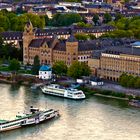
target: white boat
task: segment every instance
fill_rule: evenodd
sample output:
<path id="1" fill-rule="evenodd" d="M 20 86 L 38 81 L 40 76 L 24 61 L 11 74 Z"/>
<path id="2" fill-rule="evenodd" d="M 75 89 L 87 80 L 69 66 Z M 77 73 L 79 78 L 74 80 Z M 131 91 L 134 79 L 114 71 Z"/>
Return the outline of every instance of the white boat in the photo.
<path id="1" fill-rule="evenodd" d="M 48 120 L 55 117 L 59 116 L 59 112 L 58 111 L 53 109 L 49 109 L 44 111 L 40 111 L 38 108 L 34 108 L 32 107 L 31 106 L 30 111 L 29 113 L 21 113 L 23 114 L 19 113 L 17 114 L 15 119 L 13 120 L 0 120 L 0 132 L 16 129 L 21 127 L 30 125 L 34 124 L 38 124 L 46 120 Z"/>
<path id="2" fill-rule="evenodd" d="M 73 88 L 65 88 L 57 84 L 52 84 L 45 86 L 41 87 L 42 92 L 46 94 L 58 96 L 67 98 L 76 99 L 85 99 L 85 95 L 82 90 L 78 90 Z"/>

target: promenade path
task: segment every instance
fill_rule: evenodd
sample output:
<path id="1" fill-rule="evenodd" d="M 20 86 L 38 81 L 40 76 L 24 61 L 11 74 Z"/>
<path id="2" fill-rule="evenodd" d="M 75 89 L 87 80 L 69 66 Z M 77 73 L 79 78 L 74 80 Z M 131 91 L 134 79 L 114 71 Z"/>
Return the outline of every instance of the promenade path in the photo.
<path id="1" fill-rule="evenodd" d="M 123 87 L 115 83 L 111 83 L 105 82 L 103 86 L 94 86 L 95 89 L 112 90 L 110 91 L 120 92 L 127 93 L 125 94 L 136 96 L 134 95 L 140 96 L 140 89 L 136 89 L 128 88 Z"/>

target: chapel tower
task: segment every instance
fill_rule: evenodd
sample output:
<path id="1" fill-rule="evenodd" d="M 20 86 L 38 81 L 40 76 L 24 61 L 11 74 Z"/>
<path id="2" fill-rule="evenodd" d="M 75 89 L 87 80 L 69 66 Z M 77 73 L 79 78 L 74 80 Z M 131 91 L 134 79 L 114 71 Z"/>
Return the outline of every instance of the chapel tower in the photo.
<path id="1" fill-rule="evenodd" d="M 24 28 L 23 37 L 23 62 L 24 64 L 28 64 L 29 62 L 29 46 L 31 42 L 35 37 L 35 33 L 33 27 L 33 26 L 30 20 L 26 23 L 26 24 Z"/>

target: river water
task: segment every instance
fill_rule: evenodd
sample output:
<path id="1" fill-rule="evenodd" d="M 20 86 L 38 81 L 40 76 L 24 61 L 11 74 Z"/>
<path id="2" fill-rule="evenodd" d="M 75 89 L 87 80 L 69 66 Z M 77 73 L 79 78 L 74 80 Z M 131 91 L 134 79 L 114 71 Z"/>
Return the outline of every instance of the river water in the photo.
<path id="1" fill-rule="evenodd" d="M 31 126 L 1 133 L 0 136 L 0 140 L 140 140 L 140 109 L 133 108 L 128 106 L 127 102 L 119 100 L 100 97 L 91 97 L 87 99 L 80 101 L 71 100 L 47 95 L 45 95 L 39 91 L 31 91 L 30 88 L 22 86 L 13 86 L 5 84 L 0 84 L 0 118 L 2 119 L 4 118 L 9 119 L 14 118 L 18 111 L 22 112 L 28 109 L 32 105 L 36 107 L 42 108 L 46 108 L 46 107 L 50 108 L 59 109 L 61 114 L 61 117 L 52 120 L 35 126 Z"/>

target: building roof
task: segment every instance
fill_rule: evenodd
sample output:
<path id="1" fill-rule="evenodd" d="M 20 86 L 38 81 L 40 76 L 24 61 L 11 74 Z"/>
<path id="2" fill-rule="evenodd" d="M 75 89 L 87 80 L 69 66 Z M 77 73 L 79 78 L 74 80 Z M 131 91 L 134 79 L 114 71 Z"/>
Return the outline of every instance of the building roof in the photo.
<path id="1" fill-rule="evenodd" d="M 68 37 L 67 42 L 78 42 L 76 38 L 75 38 L 73 34 L 71 34 L 69 38 Z"/>
<path id="2" fill-rule="evenodd" d="M 83 42 L 79 42 L 78 51 L 90 51 L 91 49 L 91 51 L 97 48 L 96 45 L 96 43 L 95 45 L 93 41 L 81 41 Z"/>
<path id="3" fill-rule="evenodd" d="M 0 34 L 4 40 L 21 40 L 22 39 L 23 33 L 20 31 L 7 31 L 0 33 Z"/>
<path id="4" fill-rule="evenodd" d="M 61 41 L 55 45 L 54 50 L 65 51 L 66 51 L 66 43 L 63 41 Z"/>
<path id="5" fill-rule="evenodd" d="M 132 50 L 135 55 L 137 53 L 135 52 L 139 53 L 136 51 L 140 51 L 138 49 L 136 50 L 133 46 L 133 50 L 131 44 L 134 44 L 132 43 L 136 42 L 136 40 L 131 38 L 132 39 L 128 38 L 119 38 L 117 39 L 106 38 L 102 39 L 98 39 L 91 41 L 94 43 L 92 44 L 97 44 L 96 48 L 95 46 L 94 49 L 92 56 L 93 58 L 98 59 L 100 58 L 102 52 L 103 53 L 116 54 L 118 55 L 122 53 L 123 54 L 132 54 Z"/>
<path id="6" fill-rule="evenodd" d="M 42 65 L 39 70 L 40 71 L 51 71 L 51 69 L 52 71 L 51 66 L 46 65 Z"/>
<path id="7" fill-rule="evenodd" d="M 42 46 L 42 44 L 46 42 L 48 45 L 49 48 L 50 46 L 51 39 L 49 38 L 40 38 L 38 39 L 33 39 L 29 45 L 29 47 L 33 47 L 38 48 Z"/>
<path id="8" fill-rule="evenodd" d="M 35 31 L 35 36 L 38 37 L 43 37 L 43 38 L 48 36 L 59 35 L 64 35 L 68 34 L 67 35 L 71 34 L 71 29 L 73 33 L 82 32 L 89 33 L 87 34 L 92 33 L 105 32 L 114 30 L 115 28 L 111 26 L 101 26 L 99 27 L 88 28 L 78 27 L 74 27 L 72 30 L 71 27 L 65 27 L 53 28 L 41 29 L 37 28 Z M 17 31 L 8 31 L 4 32 L 0 33 L 0 34 L 4 40 L 14 40 L 14 39 L 18 40 L 22 40 L 23 32 Z M 28 25 L 30 24 L 28 21 Z M 72 39 L 71 37 L 70 41 Z"/>
<path id="9" fill-rule="evenodd" d="M 102 80 L 100 78 L 96 77 L 90 77 L 90 81 L 97 82 L 102 82 Z"/>
<path id="10" fill-rule="evenodd" d="M 104 53 L 113 54 L 118 55 L 122 54 L 135 55 L 140 56 L 140 48 L 136 48 L 129 45 L 125 46 L 117 46 L 119 47 L 113 46 L 105 50 Z"/>
<path id="11" fill-rule="evenodd" d="M 140 46 L 140 41 L 135 41 L 137 42 L 132 43 L 132 46 Z"/>
<path id="12" fill-rule="evenodd" d="M 85 8 L 99 8 L 97 9 L 102 8 L 107 9 L 111 9 L 113 7 L 111 5 L 107 4 L 103 3 L 105 4 L 87 4 L 86 3 Z"/>

